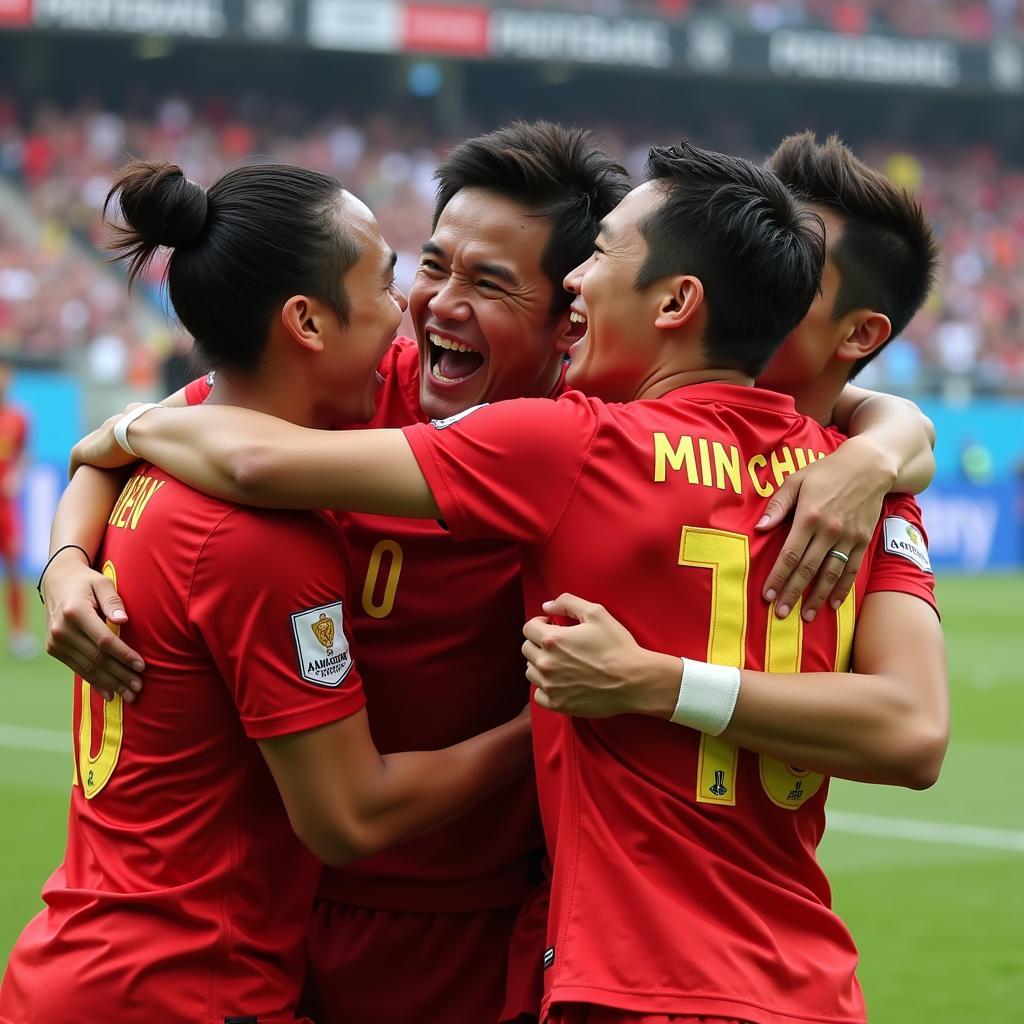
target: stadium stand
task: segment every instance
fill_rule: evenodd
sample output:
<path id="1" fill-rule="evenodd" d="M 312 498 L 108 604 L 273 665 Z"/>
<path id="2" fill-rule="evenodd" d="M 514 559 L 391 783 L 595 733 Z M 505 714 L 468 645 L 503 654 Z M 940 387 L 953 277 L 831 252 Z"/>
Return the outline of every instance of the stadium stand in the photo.
<path id="1" fill-rule="evenodd" d="M 32 243 L 8 229 L 0 233 L 0 347 L 15 348 L 34 359 L 57 360 L 76 350 L 86 351 L 88 368 L 96 379 L 145 378 L 155 357 L 176 343 L 169 336 L 157 337 L 132 312 L 117 278 L 94 257 L 100 208 L 110 179 L 127 154 L 164 157 L 180 163 L 196 180 L 209 181 L 224 167 L 246 159 L 268 158 L 307 165 L 335 174 L 377 212 L 386 236 L 400 253 L 399 282 L 408 286 L 421 240 L 428 234 L 433 195 L 432 171 L 448 141 L 423 125 L 380 112 L 355 118 L 342 110 L 302 119 L 285 103 L 268 103 L 251 95 L 229 99 L 211 96 L 198 104 L 167 94 L 149 109 L 129 114 L 85 103 L 65 111 L 50 103 L 18 108 L 11 99 L 0 105 L 0 171 L 22 191 L 39 228 Z M 1024 392 L 1024 279 L 1016 270 L 1024 253 L 1024 172 L 1007 164 L 992 147 L 915 149 L 881 139 L 860 147 L 870 162 L 916 193 L 938 229 L 944 248 L 944 273 L 931 303 L 866 376 L 867 381 L 910 393 L 962 385 L 984 392 Z M 638 172 L 650 137 L 618 123 L 598 126 L 608 145 Z M 751 157 L 762 158 L 742 132 L 729 139 L 700 138 L 706 144 L 744 148 Z M 153 308 L 159 305 L 158 284 L 163 267 L 152 266 L 144 289 Z"/>

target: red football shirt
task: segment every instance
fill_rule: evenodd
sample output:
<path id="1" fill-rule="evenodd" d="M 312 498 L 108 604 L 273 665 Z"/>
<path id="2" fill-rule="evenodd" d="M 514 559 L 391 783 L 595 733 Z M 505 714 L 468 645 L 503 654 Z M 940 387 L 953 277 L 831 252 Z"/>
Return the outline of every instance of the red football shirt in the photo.
<path id="1" fill-rule="evenodd" d="M 0 502 L 7 497 L 5 488 L 8 474 L 23 452 L 27 440 L 28 426 L 27 419 L 23 413 L 15 407 L 7 405 L 0 408 Z"/>
<path id="2" fill-rule="evenodd" d="M 98 563 L 114 581 L 131 615 L 121 634 L 147 660 L 146 688 L 135 704 L 104 703 L 78 680 L 74 711 L 75 770 L 65 860 L 42 890 L 46 908 L 26 927 L 11 956 L 0 994 L 0 1019 L 9 1024 L 80 1024 L 84 1021 L 220 1021 L 233 1017 L 277 1024 L 293 1021 L 304 970 L 303 944 L 321 866 L 293 834 L 277 788 L 254 740 L 289 734 L 341 719 L 364 707 L 364 696 L 350 656 L 346 620 L 348 579 L 335 528 L 317 513 L 267 512 L 241 508 L 200 495 L 150 466 L 142 466 L 128 483 L 110 518 Z"/>
<path id="3" fill-rule="evenodd" d="M 651 1013 L 727 1016 L 768 1024 L 864 1021 L 864 1003 L 854 975 L 857 953 L 848 931 L 831 909 L 829 887 L 814 855 L 824 827 L 825 779 L 667 722 L 632 714 L 599 721 L 562 716 L 534 707 L 533 718 L 541 810 L 554 868 L 545 976 L 548 1003 L 580 1001 Z M 457 423 L 407 428 L 407 437 L 455 538 L 502 538 L 520 544 L 527 612 L 537 614 L 542 601 L 567 590 L 608 606 L 643 646 L 719 663 L 782 671 L 847 668 L 857 600 L 882 584 L 876 556 L 869 558 L 854 596 L 839 613 L 823 612 L 809 625 L 794 615 L 779 623 L 758 593 L 784 538 L 780 532 L 753 534 L 766 498 L 790 471 L 835 449 L 842 439 L 795 412 L 792 398 L 723 384 L 701 384 L 676 391 L 658 400 L 611 406 L 573 392 L 554 402 L 520 400 L 480 409 Z M 906 589 L 931 601 L 931 578 L 908 558 L 893 554 L 884 589 Z"/>
<path id="4" fill-rule="evenodd" d="M 381 753 L 415 749 L 437 749 L 466 739 L 515 717 L 530 697 L 521 650 L 524 614 L 518 552 L 507 543 L 487 539 L 459 545 L 438 523 L 386 516 L 338 514 L 349 552 L 353 586 L 350 620 L 359 648 L 359 669 L 370 704 L 370 730 Z M 472 911 L 519 905 L 536 879 L 538 852 L 543 846 L 534 781 L 525 777 L 505 787 L 459 819 L 431 833 L 340 869 L 325 869 L 320 896 L 351 904 L 392 910 L 436 912 Z M 399 427 L 426 421 L 419 403 L 419 360 L 415 341 L 402 337 L 391 347 L 378 369 L 383 381 L 370 427 Z M 210 379 L 200 379 L 185 389 L 191 405 L 201 403 L 210 392 Z"/>

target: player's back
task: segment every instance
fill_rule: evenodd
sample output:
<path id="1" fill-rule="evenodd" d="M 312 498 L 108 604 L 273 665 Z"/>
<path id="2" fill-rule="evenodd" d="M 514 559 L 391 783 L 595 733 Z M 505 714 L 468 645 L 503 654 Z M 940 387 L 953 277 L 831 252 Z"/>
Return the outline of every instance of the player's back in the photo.
<path id="1" fill-rule="evenodd" d="M 111 1019 L 111 997 L 116 998 L 118 1021 L 202 1021 L 247 1014 L 262 1021 L 291 1021 L 302 972 L 301 948 L 320 866 L 292 833 L 275 784 L 252 737 L 260 732 L 240 717 L 238 696 L 225 681 L 224 662 L 244 654 L 230 647 L 251 645 L 263 607 L 257 595 L 249 607 L 223 598 L 228 587 L 243 588 L 260 566 L 233 564 L 219 537 L 268 529 L 280 541 L 323 532 L 326 552 L 337 551 L 332 529 L 309 513 L 266 513 L 242 509 L 202 496 L 150 467 L 143 467 L 129 482 L 111 516 L 98 563 L 116 584 L 131 617 L 121 634 L 147 660 L 146 687 L 135 704 L 105 703 L 78 679 L 75 688 L 75 769 L 65 861 L 44 887 L 45 910 L 30 923 L 14 951 L 0 1002 L 0 1020 L 64 1022 Z"/>
<path id="2" fill-rule="evenodd" d="M 554 869 L 545 974 L 549 999 L 609 1005 L 652 1013 L 704 1015 L 781 1022 L 862 1020 L 863 1002 L 854 975 L 857 953 L 845 926 L 829 909 L 829 887 L 813 853 L 824 826 L 825 779 L 662 720 L 636 715 L 594 720 L 557 715 L 534 706 L 533 719 L 541 810 Z M 459 539 L 500 535 L 521 543 L 527 614 L 541 614 L 541 603 L 566 591 L 604 604 L 647 648 L 729 665 L 802 672 L 845 670 L 858 593 L 838 613 L 827 608 L 811 623 L 776 619 L 759 591 L 783 543 L 783 533 L 754 534 L 766 500 L 789 473 L 835 449 L 841 438 L 796 413 L 792 398 L 730 385 L 699 383 L 657 399 L 614 406 L 573 394 L 552 403 L 502 402 L 443 429 L 411 428 L 406 433 L 446 521 Z"/>

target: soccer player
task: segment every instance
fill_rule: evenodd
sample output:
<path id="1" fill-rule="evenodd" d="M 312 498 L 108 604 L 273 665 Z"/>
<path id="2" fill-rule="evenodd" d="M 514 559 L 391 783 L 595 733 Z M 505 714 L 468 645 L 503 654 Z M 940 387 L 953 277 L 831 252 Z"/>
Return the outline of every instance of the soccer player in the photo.
<path id="1" fill-rule="evenodd" d="M 528 716 L 446 749 L 381 757 L 371 738 L 349 638 L 349 574 L 334 526 L 318 513 L 260 513 L 201 495 L 151 465 L 141 465 L 128 480 L 115 506 L 96 560 L 134 610 L 124 636 L 147 660 L 150 686 L 127 714 L 121 698 L 98 703 L 84 682 L 76 688 L 74 715 L 75 772 L 65 861 L 44 887 L 45 910 L 29 924 L 13 950 L 0 992 L 0 1018 L 7 1024 L 109 1021 L 296 1021 L 306 932 L 323 861 L 340 864 L 446 822 L 530 769 Z M 135 163 L 123 170 L 113 188 L 125 220 L 117 246 L 135 277 L 161 246 L 171 247 L 168 284 L 176 315 L 221 373 L 216 400 L 312 426 L 366 420 L 374 410 L 377 364 L 395 336 L 406 300 L 394 283 L 395 254 L 385 243 L 370 211 L 329 176 L 286 166 L 251 166 L 228 172 L 207 191 L 169 164 Z"/>
<path id="2" fill-rule="evenodd" d="M 18 562 L 20 552 L 18 502 L 27 452 L 28 420 L 24 412 L 9 403 L 8 396 L 13 374 L 13 366 L 0 356 L 0 551 L 5 573 L 9 631 L 9 647 L 14 656 L 21 659 L 31 658 L 38 651 L 37 643 L 26 628 L 25 611 Z"/>
<path id="3" fill-rule="evenodd" d="M 433 235 L 425 245 L 410 301 L 419 347 L 401 338 L 380 366 L 384 377 L 372 426 L 400 426 L 455 414 L 481 402 L 520 396 L 542 397 L 559 391 L 564 351 L 581 332 L 572 325 L 562 277 L 590 254 L 599 221 L 627 191 L 624 171 L 596 149 L 585 133 L 541 122 L 516 125 L 464 142 L 438 168 L 439 194 Z M 446 829 L 338 872 L 326 872 L 309 942 L 319 1012 L 330 1021 L 493 1019 L 502 1001 L 505 954 L 531 876 L 531 850 L 539 842 L 529 817 L 530 797 L 526 787 L 501 794 Z M 353 620 L 362 676 L 371 700 L 373 735 L 382 749 L 438 745 L 491 724 L 525 695 L 520 645 L 523 611 L 516 549 L 490 541 L 457 544 L 437 524 L 356 514 L 341 520 L 350 546 L 357 598 Z M 43 591 L 58 631 L 76 641 L 65 658 L 92 678 L 101 626 L 91 613 L 92 590 L 71 549 L 48 571 Z M 541 960 L 531 948 L 524 957 L 514 955 L 505 1018 L 530 1014 L 540 1000 L 530 987 Z M 861 453 L 849 446 L 848 476 L 869 490 L 893 483 L 878 473 L 877 440 Z M 895 443 L 917 444 L 917 413 L 902 421 L 898 401 L 884 397 Z M 81 531 L 84 501 L 78 489 L 62 502 Z M 516 949 L 532 941 L 530 901 L 518 927 Z M 415 981 L 397 991 L 392 978 L 396 958 Z M 110 615 L 123 614 L 119 601 L 101 589 L 97 590 Z M 210 386 L 199 381 L 188 390 L 190 400 L 205 399 Z M 76 532 L 56 542 L 90 543 Z M 864 498 L 848 494 L 847 510 L 859 507 Z"/>
<path id="4" fill-rule="evenodd" d="M 604 220 L 595 255 L 568 282 L 579 294 L 572 307 L 588 328 L 575 347 L 569 379 L 601 398 L 572 393 L 552 402 L 503 402 L 452 421 L 358 435 L 309 432 L 235 409 L 154 410 L 131 425 L 130 442 L 206 490 L 258 504 L 327 504 L 427 517 L 442 516 L 455 537 L 496 537 L 521 545 L 527 605 L 533 611 L 550 593 L 585 586 L 603 601 L 628 609 L 627 625 L 644 640 L 691 656 L 674 724 L 639 715 L 589 721 L 534 711 L 535 755 L 544 825 L 554 870 L 548 936 L 547 1013 L 569 1019 L 645 1020 L 650 1014 L 723 1015 L 755 1021 L 863 1021 L 852 941 L 828 906 L 827 885 L 812 855 L 822 824 L 823 783 L 778 761 L 742 758 L 714 733 L 728 729 L 740 673 L 699 664 L 710 646 L 719 664 L 765 664 L 781 678 L 783 701 L 773 701 L 760 675 L 747 683 L 759 718 L 775 726 L 772 754 L 813 744 L 853 644 L 854 598 L 808 622 L 772 616 L 752 586 L 779 551 L 780 539 L 750 533 L 769 485 L 778 486 L 790 462 L 834 451 L 840 439 L 795 412 L 791 399 L 748 387 L 770 354 L 808 309 L 823 261 L 821 240 L 775 178 L 746 162 L 685 147 L 652 151 L 651 178 Z M 912 734 L 901 701 L 884 702 L 885 672 L 910 673 L 921 687 L 942 686 L 942 666 L 901 655 L 898 665 L 872 665 L 875 690 L 913 746 L 923 784 L 934 772 L 945 745 L 942 721 Z M 121 465 L 108 425 L 78 446 L 75 457 L 101 465 Z M 873 614 L 858 645 L 875 642 L 885 614 Z M 910 634 L 937 628 L 933 616 L 910 624 Z M 700 799 L 708 772 L 714 801 Z"/>
<path id="5" fill-rule="evenodd" d="M 820 146 L 810 131 L 785 138 L 768 163 L 785 184 L 809 201 L 826 226 L 827 255 L 820 290 L 807 314 L 759 376 L 757 385 L 794 396 L 799 408 L 825 425 L 833 421 L 833 407 L 842 388 L 905 328 L 927 298 L 938 264 L 938 245 L 914 197 L 862 162 L 834 135 Z M 546 616 L 527 623 L 524 655 L 531 664 L 528 677 L 541 688 L 544 706 L 565 713 L 593 717 L 636 712 L 671 717 L 678 688 L 676 661 L 642 650 L 608 611 L 573 595 L 563 595 L 546 606 Z M 903 569 L 890 575 L 898 585 L 907 572 L 917 572 L 932 599 L 926 537 L 917 503 L 907 496 L 887 503 L 884 523 L 872 533 L 878 565 Z M 885 743 L 900 737 L 875 731 L 849 730 L 837 719 L 832 752 L 854 745 L 853 766 L 832 766 L 836 774 L 863 775 L 864 760 L 874 760 L 875 771 L 890 772 L 884 780 L 899 785 L 915 785 L 914 763 L 902 760 Z M 865 547 L 829 551 L 820 582 L 807 596 L 783 586 L 775 605 L 790 606 L 811 621 L 820 609 L 829 588 L 856 577 Z M 558 627 L 546 618 L 577 619 L 581 626 Z M 893 630 L 891 643 L 903 644 L 903 637 Z M 833 467 L 829 475 L 841 486 Z"/>

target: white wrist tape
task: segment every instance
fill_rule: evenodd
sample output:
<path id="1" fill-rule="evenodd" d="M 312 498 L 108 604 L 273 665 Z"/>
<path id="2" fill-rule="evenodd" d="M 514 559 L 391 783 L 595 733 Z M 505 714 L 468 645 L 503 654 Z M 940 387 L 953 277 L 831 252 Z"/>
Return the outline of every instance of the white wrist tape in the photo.
<path id="1" fill-rule="evenodd" d="M 139 459 L 138 453 L 131 446 L 128 440 L 127 433 L 128 427 L 143 414 L 153 409 L 164 407 L 157 403 L 144 403 L 137 408 L 126 414 L 118 420 L 114 427 L 114 436 L 119 446 L 128 454 Z"/>
<path id="2" fill-rule="evenodd" d="M 730 723 L 736 704 L 741 683 L 740 669 L 681 658 L 683 666 L 679 694 L 675 710 L 670 718 L 673 723 L 687 726 L 712 736 L 719 736 Z"/>

